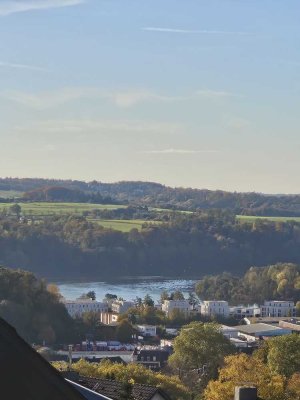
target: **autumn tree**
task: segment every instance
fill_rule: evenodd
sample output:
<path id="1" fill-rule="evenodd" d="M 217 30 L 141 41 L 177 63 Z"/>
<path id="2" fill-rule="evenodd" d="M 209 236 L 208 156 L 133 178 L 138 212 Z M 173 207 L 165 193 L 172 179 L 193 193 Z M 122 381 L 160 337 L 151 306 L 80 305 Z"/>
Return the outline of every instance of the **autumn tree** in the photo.
<path id="1" fill-rule="evenodd" d="M 234 352 L 234 349 L 227 338 L 221 332 L 218 325 L 213 323 L 192 322 L 190 324 L 183 326 L 178 337 L 174 341 L 174 352 L 169 359 L 169 365 L 174 371 L 178 371 L 182 379 L 193 386 L 195 382 L 199 382 L 199 374 L 203 375 L 201 381 L 201 386 L 211 378 L 216 377 L 217 371 L 222 364 L 225 356 Z"/>
<path id="2" fill-rule="evenodd" d="M 20 205 L 16 203 L 14 204 L 11 206 L 10 205 L 9 211 L 13 214 L 14 214 L 19 218 L 21 214 L 21 210 L 22 210 Z"/>
<path id="3" fill-rule="evenodd" d="M 294 373 L 300 373 L 300 336 L 296 334 L 289 335 L 279 336 L 268 341 L 265 344 L 267 354 L 266 356 L 266 360 L 269 367 L 272 372 L 283 375 L 287 377 L 291 377 Z"/>
<path id="4" fill-rule="evenodd" d="M 214 381 L 210 381 L 204 392 L 204 400 L 232 400 L 234 396 L 234 388 L 243 384 L 250 383 L 258 388 L 258 394 L 260 399 L 265 400 L 284 400 L 286 381 L 284 377 L 277 374 L 273 374 L 267 365 L 263 363 L 263 361 L 258 358 L 249 356 L 245 354 L 239 354 L 226 357 L 224 367 L 220 369 L 218 379 Z"/>
<path id="5" fill-rule="evenodd" d="M 119 341 L 123 343 L 127 343 L 132 341 L 133 329 L 132 325 L 128 322 L 128 321 L 124 320 L 120 322 L 117 328 L 116 336 Z"/>
<path id="6" fill-rule="evenodd" d="M 101 363 L 90 363 L 84 360 L 80 360 L 80 361 L 72 365 L 73 370 L 83 376 L 93 377 L 102 379 L 106 379 L 113 376 L 116 381 L 127 383 L 131 383 L 144 384 L 159 387 L 169 395 L 172 399 L 181 400 L 190 400 L 190 390 L 175 376 L 166 375 L 162 373 L 156 373 L 139 364 L 131 363 L 126 365 L 114 363 L 104 359 Z M 52 364 L 59 370 L 64 370 L 68 367 L 67 363 L 56 362 Z"/>

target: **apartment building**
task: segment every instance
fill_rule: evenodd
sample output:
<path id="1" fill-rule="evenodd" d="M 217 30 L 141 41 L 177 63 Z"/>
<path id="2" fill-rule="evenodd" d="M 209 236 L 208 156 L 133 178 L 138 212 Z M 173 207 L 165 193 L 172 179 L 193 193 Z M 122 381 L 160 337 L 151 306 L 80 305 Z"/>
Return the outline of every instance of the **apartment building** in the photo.
<path id="1" fill-rule="evenodd" d="M 75 300 L 64 300 L 63 303 L 65 306 L 69 314 L 72 318 L 79 317 L 81 317 L 83 313 L 90 312 L 95 312 L 100 314 L 102 312 L 108 312 L 108 307 L 106 303 L 100 302 L 90 299 L 79 299 Z"/>
<path id="2" fill-rule="evenodd" d="M 113 313 L 122 314 L 123 314 L 129 310 L 127 309 L 129 309 L 135 306 L 135 303 L 132 301 L 120 300 L 116 300 L 112 302 L 111 307 Z"/>
<path id="3" fill-rule="evenodd" d="M 261 317 L 294 317 L 296 314 L 296 310 L 294 302 L 290 301 L 265 301 L 263 306 L 261 306 Z"/>
<path id="4" fill-rule="evenodd" d="M 203 301 L 201 304 L 200 311 L 201 309 L 201 315 L 212 317 L 210 316 L 218 316 L 229 317 L 229 306 L 227 301 Z"/>
<path id="5" fill-rule="evenodd" d="M 188 315 L 190 311 L 191 306 L 187 300 L 164 300 L 163 304 L 162 305 L 162 311 L 168 316 L 170 316 L 174 310 L 178 310 L 179 311 L 185 315 Z"/>

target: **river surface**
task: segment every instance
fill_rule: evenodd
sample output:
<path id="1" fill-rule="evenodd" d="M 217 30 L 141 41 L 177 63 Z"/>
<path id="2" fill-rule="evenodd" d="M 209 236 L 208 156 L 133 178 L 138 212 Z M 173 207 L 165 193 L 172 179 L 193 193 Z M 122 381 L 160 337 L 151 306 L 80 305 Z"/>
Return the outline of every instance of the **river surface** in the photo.
<path id="1" fill-rule="evenodd" d="M 62 295 L 67 299 L 74 300 L 84 293 L 93 290 L 96 294 L 96 299 L 101 302 L 107 293 L 114 294 L 127 300 L 132 300 L 138 297 L 144 298 L 147 293 L 156 301 L 160 300 L 160 295 L 163 290 L 167 290 L 168 292 L 172 292 L 178 290 L 182 291 L 185 296 L 194 291 L 196 280 L 169 279 L 160 277 L 141 277 L 139 278 L 125 278 L 111 282 L 105 281 L 101 282 L 75 283 L 74 282 L 66 283 L 67 282 L 57 284 Z"/>

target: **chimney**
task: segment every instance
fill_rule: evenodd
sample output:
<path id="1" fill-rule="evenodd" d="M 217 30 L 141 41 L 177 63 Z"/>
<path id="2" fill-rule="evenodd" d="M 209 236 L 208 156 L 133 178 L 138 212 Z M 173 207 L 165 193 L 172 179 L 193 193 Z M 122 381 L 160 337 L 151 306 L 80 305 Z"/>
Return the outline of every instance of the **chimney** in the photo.
<path id="1" fill-rule="evenodd" d="M 236 387 L 235 390 L 235 395 L 234 400 L 258 400 L 257 393 L 257 388 L 255 387 Z"/>

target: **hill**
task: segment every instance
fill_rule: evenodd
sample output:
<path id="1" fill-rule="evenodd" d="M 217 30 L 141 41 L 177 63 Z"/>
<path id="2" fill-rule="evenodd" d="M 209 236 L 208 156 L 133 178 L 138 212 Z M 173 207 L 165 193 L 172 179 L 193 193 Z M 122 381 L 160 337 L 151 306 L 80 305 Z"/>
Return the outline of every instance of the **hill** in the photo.
<path id="1" fill-rule="evenodd" d="M 123 232 L 107 229 L 80 216 L 58 216 L 46 217 L 36 222 L 20 221 L 16 218 L 0 216 L 0 260 L 4 265 L 14 268 L 20 267 L 31 271 L 41 277 L 59 280 L 96 280 L 110 277 L 153 275 L 176 277 L 201 277 L 209 273 L 219 273 L 226 271 L 240 275 L 253 265 L 260 266 L 283 262 L 300 263 L 300 224 L 293 221 L 285 222 L 277 222 L 258 220 L 250 224 L 241 223 L 231 214 L 224 212 L 203 212 L 191 215 L 187 214 L 175 214 L 170 221 L 156 225 L 143 225 L 140 231 L 133 229 L 129 232 Z"/>
<path id="2" fill-rule="evenodd" d="M 52 198 L 57 199 L 61 199 L 62 189 L 60 194 L 58 188 L 63 188 L 66 190 L 73 190 L 72 196 L 70 193 L 66 194 L 66 198 L 78 201 L 83 198 L 87 201 L 92 202 L 93 195 L 97 195 L 103 201 L 118 204 L 131 204 L 162 208 L 167 208 L 193 211 L 199 209 L 222 209 L 229 210 L 236 214 L 264 216 L 300 216 L 300 195 L 268 195 L 257 193 L 245 193 L 229 192 L 218 190 L 215 191 L 203 189 L 179 188 L 173 188 L 156 183 L 148 182 L 132 182 L 128 181 L 113 183 L 106 183 L 94 181 L 89 182 L 66 180 L 32 179 L 2 178 L 0 181 L 0 190 L 6 193 L 7 198 L 7 191 L 22 192 L 30 192 L 24 196 L 32 200 Z M 56 188 L 56 190 L 51 189 L 51 193 L 49 195 L 49 188 Z"/>
<path id="3" fill-rule="evenodd" d="M 45 282 L 36 278 L 33 274 L 25 271 L 17 270 L 11 270 L 6 268 L 0 267 L 0 316 L 6 320 L 17 329 L 18 333 L 29 342 L 42 343 L 44 339 L 48 343 L 70 340 L 70 334 L 72 334 L 74 327 L 73 321 L 69 316 L 63 304 L 59 302 L 57 295 L 48 291 Z"/>

